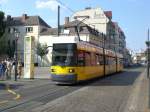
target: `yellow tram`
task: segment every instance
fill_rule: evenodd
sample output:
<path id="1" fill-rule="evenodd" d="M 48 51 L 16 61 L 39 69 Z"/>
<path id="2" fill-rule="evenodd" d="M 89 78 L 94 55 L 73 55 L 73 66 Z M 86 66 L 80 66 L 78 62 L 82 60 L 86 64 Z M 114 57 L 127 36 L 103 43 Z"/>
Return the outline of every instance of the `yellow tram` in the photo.
<path id="1" fill-rule="evenodd" d="M 59 43 L 53 44 L 52 58 L 51 75 L 51 79 L 59 83 L 71 83 L 69 84 L 76 83 L 82 81 L 88 80 L 106 75 L 113 74 L 111 73 L 119 72 L 123 70 L 123 57 L 121 54 L 113 52 L 113 51 L 102 48 L 86 42 L 81 41 L 77 43 Z"/>

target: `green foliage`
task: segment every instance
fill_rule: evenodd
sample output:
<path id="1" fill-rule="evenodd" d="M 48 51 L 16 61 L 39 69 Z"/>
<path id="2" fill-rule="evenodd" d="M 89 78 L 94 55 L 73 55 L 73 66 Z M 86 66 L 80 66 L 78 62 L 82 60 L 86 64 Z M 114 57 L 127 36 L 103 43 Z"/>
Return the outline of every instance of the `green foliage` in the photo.
<path id="1" fill-rule="evenodd" d="M 0 55 L 7 54 L 7 43 L 5 39 L 1 38 L 0 39 Z"/>
<path id="2" fill-rule="evenodd" d="M 38 43 L 37 46 L 37 54 L 41 57 L 46 56 L 44 55 L 48 54 L 48 49 L 46 48 L 48 48 L 47 44 L 42 44 Z"/>
<path id="3" fill-rule="evenodd" d="M 37 55 L 39 55 L 41 58 L 41 63 L 43 58 L 47 53 L 48 55 L 48 49 L 46 48 L 48 48 L 47 44 L 42 44 L 38 43 L 37 46 L 37 53 L 36 51 Z"/>
<path id="4" fill-rule="evenodd" d="M 15 49 L 15 41 L 13 41 L 12 45 L 9 39 L 7 47 L 7 54 L 10 58 L 13 57 L 14 57 Z"/>
<path id="5" fill-rule="evenodd" d="M 4 16 L 4 12 L 0 11 L 0 55 L 8 53 L 7 52 L 7 43 L 5 38 L 2 38 L 3 35 L 5 31 L 5 27 Z"/>
<path id="6" fill-rule="evenodd" d="M 4 12 L 0 11 L 0 38 L 1 38 L 5 31 L 5 27 L 6 27 L 4 20 Z"/>

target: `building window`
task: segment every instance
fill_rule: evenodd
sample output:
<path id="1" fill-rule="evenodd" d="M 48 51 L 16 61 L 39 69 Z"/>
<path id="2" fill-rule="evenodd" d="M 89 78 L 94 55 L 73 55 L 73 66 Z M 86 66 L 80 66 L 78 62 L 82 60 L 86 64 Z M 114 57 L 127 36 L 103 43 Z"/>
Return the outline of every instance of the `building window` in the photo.
<path id="1" fill-rule="evenodd" d="M 11 33 L 11 28 L 8 28 L 8 33 Z"/>
<path id="2" fill-rule="evenodd" d="M 26 27 L 26 32 L 29 33 L 33 32 L 33 27 Z"/>
<path id="3" fill-rule="evenodd" d="M 18 29 L 17 28 L 13 28 L 13 32 L 18 32 Z"/>
<path id="4" fill-rule="evenodd" d="M 12 33 L 10 34 L 20 31 L 16 28 L 8 28 L 8 33 Z"/>
<path id="5" fill-rule="evenodd" d="M 18 28 L 14 28 L 12 29 L 13 31 L 11 32 L 16 33 L 14 32 L 19 32 Z"/>

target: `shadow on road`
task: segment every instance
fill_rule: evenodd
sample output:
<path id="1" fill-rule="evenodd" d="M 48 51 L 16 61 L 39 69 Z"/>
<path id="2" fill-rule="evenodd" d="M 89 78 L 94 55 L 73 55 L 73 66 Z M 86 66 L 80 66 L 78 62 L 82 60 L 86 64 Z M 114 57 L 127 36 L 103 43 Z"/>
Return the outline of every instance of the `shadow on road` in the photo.
<path id="1" fill-rule="evenodd" d="M 141 73 L 142 72 L 136 71 L 126 71 L 124 72 L 123 72 L 115 74 L 110 75 L 103 77 L 102 77 L 95 79 L 87 81 L 81 82 L 75 85 L 72 86 L 90 86 L 88 85 L 93 86 L 125 86 L 132 85 Z"/>
<path id="2" fill-rule="evenodd" d="M 9 86 L 9 89 L 13 89 L 13 90 L 17 89 L 22 86 L 25 86 L 22 84 L 9 84 L 9 85 L 5 83 L 0 83 L 0 90 L 6 90 L 7 86 Z"/>
<path id="3" fill-rule="evenodd" d="M 131 71 L 129 72 L 124 72 L 116 74 L 110 75 L 111 76 L 107 76 L 104 78 L 99 78 L 97 81 L 93 82 L 92 86 L 124 86 L 133 85 L 133 84 L 138 77 L 141 73 L 142 72 Z"/>

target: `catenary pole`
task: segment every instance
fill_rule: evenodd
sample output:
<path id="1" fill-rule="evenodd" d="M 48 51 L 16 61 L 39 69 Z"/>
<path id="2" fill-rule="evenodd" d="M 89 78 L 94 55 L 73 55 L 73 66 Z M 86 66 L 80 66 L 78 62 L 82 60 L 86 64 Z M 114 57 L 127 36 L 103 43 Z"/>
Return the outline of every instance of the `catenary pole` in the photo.
<path id="1" fill-rule="evenodd" d="M 147 76 L 149 79 L 149 71 L 150 59 L 150 51 L 149 47 L 150 47 L 149 34 L 149 28 L 148 31 L 147 38 L 148 36 L 147 40 L 148 38 L 147 45 Z"/>

